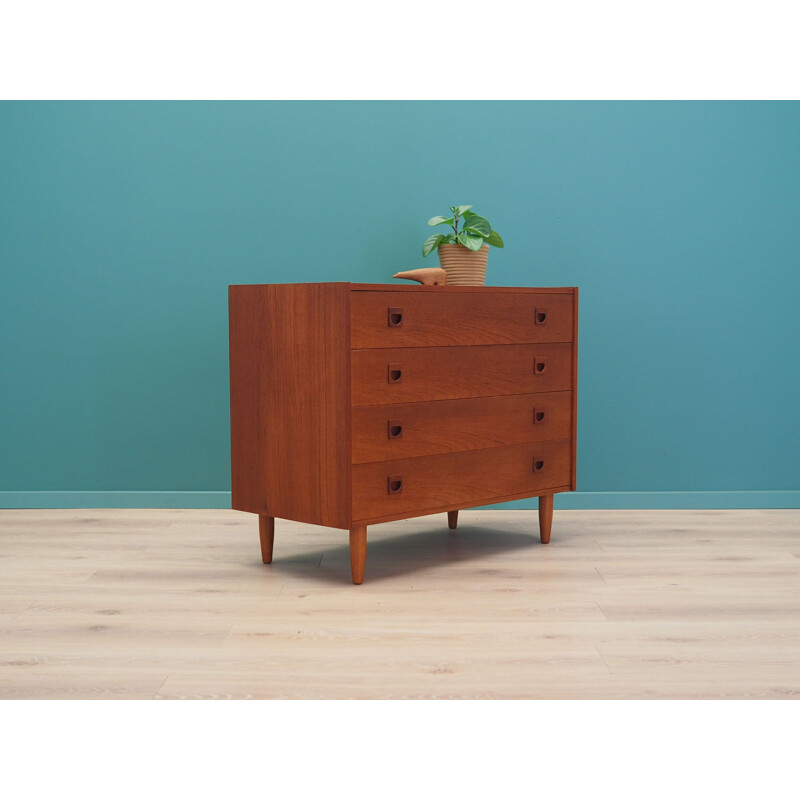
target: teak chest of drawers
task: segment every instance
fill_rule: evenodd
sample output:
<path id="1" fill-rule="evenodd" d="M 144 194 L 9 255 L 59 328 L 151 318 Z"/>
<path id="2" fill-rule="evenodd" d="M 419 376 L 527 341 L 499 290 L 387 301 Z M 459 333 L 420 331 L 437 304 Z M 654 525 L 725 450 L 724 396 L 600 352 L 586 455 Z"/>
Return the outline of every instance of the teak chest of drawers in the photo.
<path id="1" fill-rule="evenodd" d="M 456 527 L 458 509 L 539 495 L 540 541 L 549 542 L 554 493 L 575 489 L 577 341 L 577 288 L 437 287 L 334 283 L 230 286 L 229 291 L 232 476 L 232 508 L 258 514 L 263 562 L 271 562 L 275 517 L 349 530 L 353 582 L 363 582 L 368 524 L 448 511 L 450 529 Z"/>

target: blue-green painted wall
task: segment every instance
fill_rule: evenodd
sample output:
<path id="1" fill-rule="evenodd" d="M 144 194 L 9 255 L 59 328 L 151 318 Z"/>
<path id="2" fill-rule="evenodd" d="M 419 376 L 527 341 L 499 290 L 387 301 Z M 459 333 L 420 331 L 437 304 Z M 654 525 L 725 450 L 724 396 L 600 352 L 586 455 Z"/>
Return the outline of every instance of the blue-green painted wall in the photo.
<path id="1" fill-rule="evenodd" d="M 425 265 L 418 248 L 429 233 L 425 220 L 453 203 L 473 203 L 504 235 L 508 247 L 490 254 L 489 282 L 500 285 L 578 285 L 581 291 L 579 488 L 587 492 L 644 492 L 640 504 L 662 505 L 663 492 L 743 493 L 784 491 L 762 503 L 795 505 L 800 491 L 800 102 L 607 102 L 5 103 L 0 106 L 0 485 L 9 506 L 38 496 L 42 504 L 68 504 L 58 492 L 225 492 L 229 487 L 226 287 L 229 283 L 342 280 L 389 283 L 395 270 Z M 224 503 L 224 495 L 208 495 L 209 504 Z"/>

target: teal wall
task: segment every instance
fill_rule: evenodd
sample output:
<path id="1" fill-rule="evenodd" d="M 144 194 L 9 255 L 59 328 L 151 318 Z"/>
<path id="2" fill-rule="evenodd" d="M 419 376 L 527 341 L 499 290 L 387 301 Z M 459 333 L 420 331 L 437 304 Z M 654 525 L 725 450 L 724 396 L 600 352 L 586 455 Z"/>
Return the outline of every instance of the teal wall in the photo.
<path id="1" fill-rule="evenodd" d="M 226 505 L 229 480 L 226 286 L 230 283 L 316 281 L 390 282 L 393 271 L 425 265 L 419 253 L 428 218 L 454 203 L 473 203 L 504 235 L 507 249 L 490 253 L 488 281 L 500 285 L 579 285 L 581 293 L 578 487 L 588 494 L 566 502 L 588 505 L 799 505 L 800 472 L 800 102 L 385 102 L 3 103 L 0 109 L 0 505 Z"/>

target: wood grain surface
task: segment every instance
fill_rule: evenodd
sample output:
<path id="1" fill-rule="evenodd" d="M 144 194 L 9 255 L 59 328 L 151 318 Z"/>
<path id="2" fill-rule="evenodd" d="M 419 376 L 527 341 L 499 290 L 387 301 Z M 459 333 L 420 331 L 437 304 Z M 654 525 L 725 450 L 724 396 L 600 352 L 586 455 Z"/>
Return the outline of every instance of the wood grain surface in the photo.
<path id="1" fill-rule="evenodd" d="M 460 511 L 458 530 L 448 531 L 443 515 L 370 527 L 368 577 L 361 588 L 351 585 L 347 532 L 277 519 L 274 561 L 266 567 L 254 542 L 254 516 L 229 510 L 0 510 L 0 698 L 487 698 L 800 699 L 800 511 L 566 511 L 557 509 L 557 534 L 546 548 L 539 544 L 536 511 Z"/>
<path id="2" fill-rule="evenodd" d="M 351 535 L 353 580 L 363 581 L 366 524 L 514 499 L 575 488 L 575 400 L 570 391 L 576 382 L 577 289 L 548 289 L 476 287 L 428 287 L 439 291 L 409 291 L 344 283 L 230 286 L 229 291 L 232 506 L 258 515 L 262 561 L 270 564 L 274 545 L 274 517 L 347 529 Z"/>
<path id="3" fill-rule="evenodd" d="M 543 442 L 380 462 L 353 465 L 353 519 L 360 521 L 406 513 L 412 515 L 445 505 L 454 508 L 490 502 L 505 495 L 527 493 L 532 495 L 569 484 L 571 472 L 571 446 L 569 440 L 555 442 Z M 403 484 L 396 493 L 389 490 L 389 477 L 397 477 Z"/>
<path id="4" fill-rule="evenodd" d="M 544 393 L 358 407 L 352 411 L 352 458 L 354 463 L 387 460 L 539 441 L 567 439 L 572 436 L 572 400 L 570 392 Z"/>
<path id="5" fill-rule="evenodd" d="M 544 392 L 570 390 L 572 382 L 572 344 L 532 344 L 480 346 L 426 347 L 356 350 L 351 355 L 352 397 L 354 406 Z M 388 376 L 390 364 L 400 368 L 402 375 L 399 382 L 389 383 Z M 534 362 L 537 358 L 545 361 L 545 369 L 540 373 L 534 373 Z"/>
<path id="6" fill-rule="evenodd" d="M 232 506 L 238 510 L 344 528 L 349 528 L 349 479 L 350 449 L 349 360 L 347 346 L 349 292 L 345 283 L 229 286 L 231 414 Z"/>
<path id="7" fill-rule="evenodd" d="M 554 497 L 551 493 L 539 496 L 538 515 L 539 521 L 540 541 L 544 544 L 550 543 L 554 503 Z"/>
<path id="8" fill-rule="evenodd" d="M 370 348 L 507 344 L 546 342 L 571 342 L 574 332 L 573 315 L 574 307 L 573 296 L 569 294 L 503 293 L 487 288 L 479 303 L 471 293 L 419 293 L 400 296 L 394 291 L 352 293 L 351 343 L 354 349 Z M 398 319 L 390 322 L 388 310 L 393 309 Z"/>
<path id="9" fill-rule="evenodd" d="M 575 293 L 575 287 L 516 287 L 494 286 L 438 286 L 409 284 L 404 282 L 389 284 L 350 283 L 346 284 L 352 292 L 365 292 L 384 291 L 422 293 L 446 293 L 450 295 L 469 293 L 478 294 L 484 296 L 489 293 L 496 294 L 513 294 L 528 293 L 554 295 L 571 295 Z"/>

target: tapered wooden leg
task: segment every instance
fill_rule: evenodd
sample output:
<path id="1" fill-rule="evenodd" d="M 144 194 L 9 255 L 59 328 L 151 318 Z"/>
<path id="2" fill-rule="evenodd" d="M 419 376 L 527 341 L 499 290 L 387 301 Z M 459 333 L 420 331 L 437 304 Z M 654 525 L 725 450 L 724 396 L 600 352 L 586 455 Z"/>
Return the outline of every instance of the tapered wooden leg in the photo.
<path id="1" fill-rule="evenodd" d="M 274 517 L 262 515 L 259 515 L 259 529 L 262 560 L 265 564 L 271 563 L 273 554 L 274 532 Z"/>
<path id="2" fill-rule="evenodd" d="M 459 510 L 455 510 L 447 512 L 448 520 L 448 525 L 449 529 L 456 529 L 457 527 Z"/>
<path id="3" fill-rule="evenodd" d="M 351 564 L 352 580 L 354 584 L 359 585 L 363 583 L 365 567 L 367 539 L 366 540 L 367 526 L 358 526 L 350 529 L 350 560 Z"/>
<path id="4" fill-rule="evenodd" d="M 541 544 L 549 543 L 551 534 L 553 511 L 553 494 L 548 495 L 543 495 L 539 497 L 539 523 Z"/>

